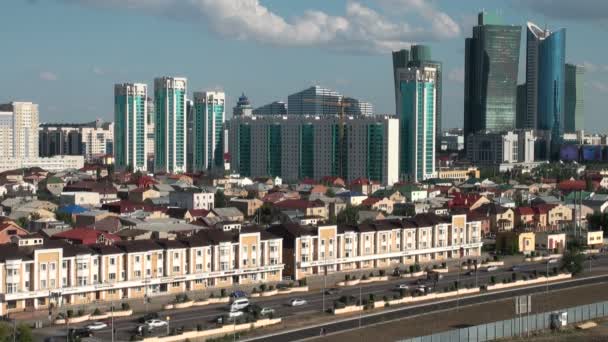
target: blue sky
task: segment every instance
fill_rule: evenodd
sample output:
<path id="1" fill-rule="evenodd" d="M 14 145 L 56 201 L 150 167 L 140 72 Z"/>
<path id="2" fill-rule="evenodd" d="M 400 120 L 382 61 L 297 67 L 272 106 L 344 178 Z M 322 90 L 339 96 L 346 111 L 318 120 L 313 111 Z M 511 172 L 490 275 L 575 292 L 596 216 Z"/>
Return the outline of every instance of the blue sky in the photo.
<path id="1" fill-rule="evenodd" d="M 586 78 L 585 127 L 598 132 L 608 127 L 605 110 L 608 91 L 608 49 L 604 43 L 608 25 L 608 2 L 591 0 L 558 0 L 466 1 L 380 0 L 358 1 L 336 0 L 75 0 L 6 0 L 0 12 L 0 39 L 3 47 L 0 60 L 0 101 L 30 100 L 40 104 L 42 121 L 82 121 L 100 118 L 111 120 L 113 116 L 113 84 L 123 82 L 145 82 L 151 87 L 154 77 L 165 75 L 188 77 L 190 90 L 225 89 L 231 108 L 240 93 L 245 92 L 255 106 L 276 100 L 285 100 L 288 94 L 316 83 L 334 89 L 344 94 L 372 102 L 379 113 L 392 113 L 394 109 L 390 51 L 414 43 L 429 44 L 433 49 L 433 57 L 444 62 L 444 127 L 462 126 L 464 38 L 470 35 L 476 13 L 483 10 L 502 13 L 505 23 L 523 25 L 529 20 L 552 29 L 567 27 L 567 61 L 588 66 Z M 520 82 L 524 81 L 523 73 L 524 63 L 520 58 Z M 522 57 L 526 49 L 522 39 Z"/>

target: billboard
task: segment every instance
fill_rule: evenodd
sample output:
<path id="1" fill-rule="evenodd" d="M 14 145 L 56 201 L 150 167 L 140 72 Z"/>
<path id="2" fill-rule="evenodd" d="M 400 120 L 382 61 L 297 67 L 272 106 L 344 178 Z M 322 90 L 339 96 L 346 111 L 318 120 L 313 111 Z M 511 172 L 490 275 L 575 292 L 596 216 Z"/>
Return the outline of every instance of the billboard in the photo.
<path id="1" fill-rule="evenodd" d="M 563 161 L 578 161 L 579 153 L 579 147 L 576 145 L 562 145 L 560 149 L 560 159 Z"/>
<path id="2" fill-rule="evenodd" d="M 582 148 L 582 161 L 601 161 L 602 159 L 602 152 L 601 154 L 602 149 L 601 146 L 597 145 L 584 145 Z"/>

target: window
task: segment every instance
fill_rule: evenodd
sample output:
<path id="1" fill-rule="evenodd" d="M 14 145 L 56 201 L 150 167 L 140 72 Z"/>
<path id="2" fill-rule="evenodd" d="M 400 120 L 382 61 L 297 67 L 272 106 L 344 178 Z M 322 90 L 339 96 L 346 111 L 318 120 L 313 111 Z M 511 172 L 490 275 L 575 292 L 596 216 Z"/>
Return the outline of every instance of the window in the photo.
<path id="1" fill-rule="evenodd" d="M 134 272 L 134 277 L 139 278 L 141 277 L 141 271 L 137 270 L 135 271 Z"/>
<path id="2" fill-rule="evenodd" d="M 49 264 L 50 268 L 51 271 L 55 271 L 56 269 L 56 264 L 53 262 Z"/>
<path id="3" fill-rule="evenodd" d="M 173 272 L 175 273 L 179 273 L 180 271 L 180 266 L 173 266 Z"/>
<path id="4" fill-rule="evenodd" d="M 62 261 L 62 268 L 65 269 L 67 268 L 67 261 Z"/>
<path id="5" fill-rule="evenodd" d="M 325 240 L 323 239 L 321 239 L 321 246 L 325 246 Z"/>
<path id="6" fill-rule="evenodd" d="M 199 257 L 203 256 L 202 255 L 202 250 L 197 250 L 196 255 Z"/>
<path id="7" fill-rule="evenodd" d="M 66 287 L 68 286 L 68 282 L 67 277 L 63 277 L 62 280 L 62 287 Z"/>
<path id="8" fill-rule="evenodd" d="M 202 271 L 203 267 L 203 265 L 201 264 L 196 264 L 196 271 Z"/>
<path id="9" fill-rule="evenodd" d="M 46 263 L 42 263 L 41 265 L 40 263 L 40 270 L 43 272 L 45 272 L 47 268 L 47 264 Z"/>
<path id="10" fill-rule="evenodd" d="M 151 255 L 147 254 L 149 255 L 146 255 L 146 259 L 147 261 L 151 261 Z"/>
<path id="11" fill-rule="evenodd" d="M 115 265 L 116 263 L 116 259 L 112 257 L 112 258 L 109 259 L 110 266 L 111 265 Z"/>
<path id="12" fill-rule="evenodd" d="M 140 256 L 135 256 L 135 263 L 139 263 L 140 261 Z"/>
<path id="13" fill-rule="evenodd" d="M 175 252 L 177 253 L 174 253 L 174 259 L 177 260 L 179 259 L 179 253 Z"/>
<path id="14" fill-rule="evenodd" d="M 108 276 L 110 280 L 116 280 L 116 273 L 109 273 Z"/>
<path id="15" fill-rule="evenodd" d="M 161 253 L 159 253 L 157 257 L 158 260 L 163 260 L 163 254 Z"/>

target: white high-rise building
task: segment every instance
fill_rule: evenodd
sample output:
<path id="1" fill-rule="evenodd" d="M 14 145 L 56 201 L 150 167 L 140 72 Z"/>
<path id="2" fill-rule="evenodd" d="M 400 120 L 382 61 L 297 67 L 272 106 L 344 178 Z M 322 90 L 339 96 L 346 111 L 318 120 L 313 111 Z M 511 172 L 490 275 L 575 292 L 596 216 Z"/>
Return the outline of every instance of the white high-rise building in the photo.
<path id="1" fill-rule="evenodd" d="M 193 171 L 202 171 L 211 169 L 217 167 L 222 167 L 224 162 L 223 160 L 224 149 L 223 142 L 224 138 L 225 108 L 225 92 L 206 91 L 208 92 L 194 92 L 193 148 Z"/>
<path id="2" fill-rule="evenodd" d="M 118 169 L 123 169 L 130 167 L 136 171 L 147 171 L 147 139 L 146 135 L 147 115 L 147 85 L 139 83 L 124 83 L 122 84 L 116 84 L 114 88 L 115 102 L 114 149 L 115 163 Z"/>
<path id="3" fill-rule="evenodd" d="M 187 78 L 171 77 L 162 77 L 156 78 L 154 84 L 156 117 L 155 124 L 155 172 L 179 173 L 186 172 L 187 155 L 186 144 L 187 129 L 186 122 L 186 104 L 187 82 Z"/>
<path id="4" fill-rule="evenodd" d="M 39 116 L 38 105 L 30 102 L 13 102 L 6 104 L 0 104 L 0 132 L 6 133 L 13 136 L 9 138 L 0 138 L 2 141 L 0 148 L 0 156 L 4 156 L 18 158 L 31 158 L 38 157 L 38 132 Z"/>

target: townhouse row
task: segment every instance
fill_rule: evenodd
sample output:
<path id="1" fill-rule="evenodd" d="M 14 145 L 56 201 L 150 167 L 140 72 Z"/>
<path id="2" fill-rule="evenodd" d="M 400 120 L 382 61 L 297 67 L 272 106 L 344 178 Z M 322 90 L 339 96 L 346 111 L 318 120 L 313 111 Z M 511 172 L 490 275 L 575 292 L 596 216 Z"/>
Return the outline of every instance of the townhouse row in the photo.
<path id="1" fill-rule="evenodd" d="M 456 215 L 449 217 L 438 216 L 433 214 L 420 214 L 410 219 L 380 220 L 355 226 L 302 226 L 294 224 L 271 226 L 268 231 L 283 238 L 283 258 L 285 266 L 284 274 L 298 280 L 310 276 L 364 269 L 395 267 L 400 264 L 428 263 L 441 262 L 448 259 L 481 255 L 481 221 L 468 221 L 466 215 Z"/>
<path id="2" fill-rule="evenodd" d="M 226 232 L 214 229 L 204 230 L 186 238 L 174 240 L 142 240 L 124 241 L 111 245 L 73 245 L 61 240 L 49 240 L 38 237 L 21 238 L 16 244 L 3 245 L 0 249 L 0 315 L 18 311 L 43 309 L 52 304 L 56 307 L 65 304 L 85 304 L 98 301 L 112 301 L 124 298 L 145 298 L 158 295 L 173 294 L 216 287 L 227 287 L 233 284 L 248 284 L 260 282 L 276 282 L 282 279 L 283 266 L 282 257 L 282 239 L 258 228 L 244 228 L 239 232 Z"/>

